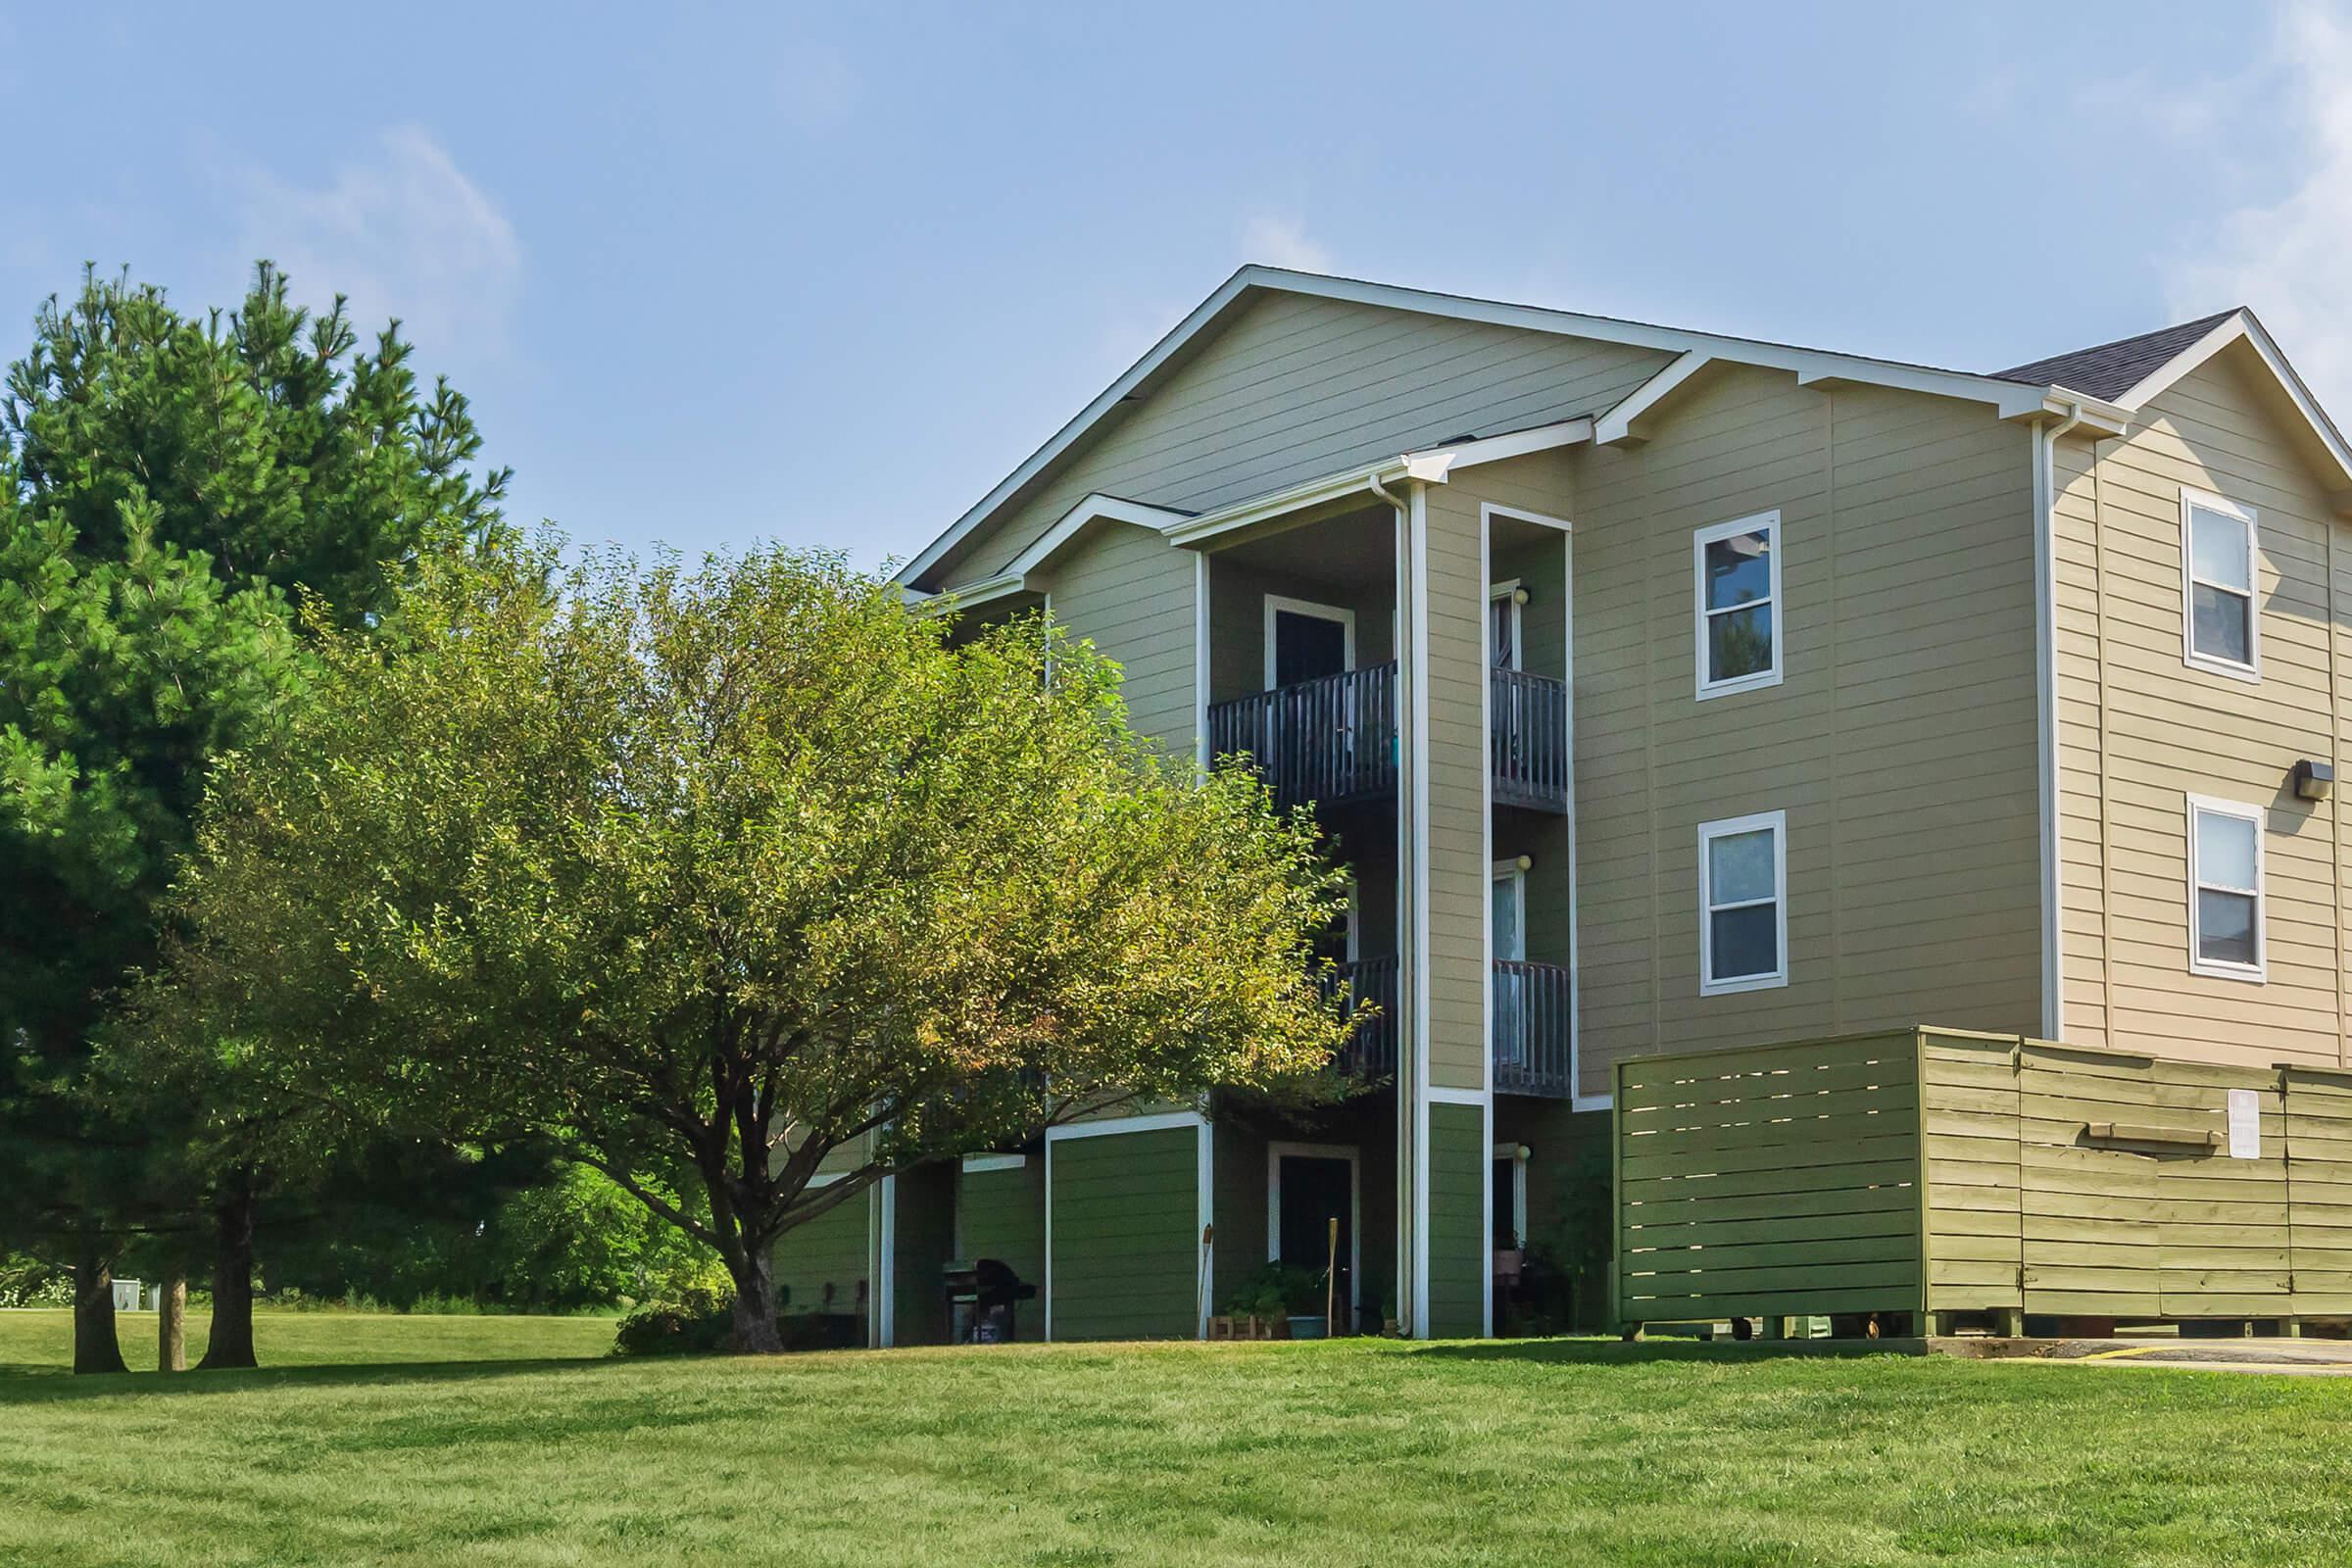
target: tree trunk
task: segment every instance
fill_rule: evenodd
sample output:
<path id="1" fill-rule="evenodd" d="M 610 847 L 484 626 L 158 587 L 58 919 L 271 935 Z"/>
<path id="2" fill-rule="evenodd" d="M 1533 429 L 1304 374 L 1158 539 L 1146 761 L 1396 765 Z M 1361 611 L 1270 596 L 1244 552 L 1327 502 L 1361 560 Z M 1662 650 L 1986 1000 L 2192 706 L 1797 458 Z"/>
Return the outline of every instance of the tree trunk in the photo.
<path id="1" fill-rule="evenodd" d="M 160 1284 L 158 1301 L 158 1371 L 168 1373 L 186 1370 L 184 1335 L 186 1281 L 183 1275 L 172 1273 Z"/>
<path id="2" fill-rule="evenodd" d="M 213 1306 L 207 1348 L 197 1371 L 257 1367 L 253 1330 L 253 1248 L 255 1200 L 247 1184 L 235 1181 L 227 1189 L 216 1210 L 218 1251 L 213 1284 Z"/>
<path id="3" fill-rule="evenodd" d="M 739 1353 L 778 1353 L 784 1348 L 779 1329 L 772 1256 L 766 1249 L 753 1249 L 745 1261 L 730 1260 L 729 1266 L 736 1288 L 732 1347 Z"/>
<path id="4" fill-rule="evenodd" d="M 112 1259 L 98 1232 L 86 1229 L 79 1237 L 74 1272 L 74 1373 L 119 1373 L 126 1370 L 119 1343 L 113 1294 Z"/>

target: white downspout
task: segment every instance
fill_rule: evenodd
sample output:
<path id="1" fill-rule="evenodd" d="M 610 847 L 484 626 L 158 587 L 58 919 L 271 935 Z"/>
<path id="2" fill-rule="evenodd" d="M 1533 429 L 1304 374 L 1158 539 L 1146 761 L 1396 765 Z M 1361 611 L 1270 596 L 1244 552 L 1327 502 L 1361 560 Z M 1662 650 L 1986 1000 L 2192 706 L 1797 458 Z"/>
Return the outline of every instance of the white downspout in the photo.
<path id="1" fill-rule="evenodd" d="M 2055 465 L 2058 440 L 2082 423 L 2084 409 L 2079 400 L 2069 404 L 2067 416 L 2057 423 L 2038 422 L 2034 433 L 2034 470 L 2036 569 L 2035 573 L 2038 804 L 2040 864 L 2042 1036 L 2053 1041 L 2064 1039 L 2062 894 L 2059 832 L 2059 710 L 2057 687 L 2055 510 L 2057 499 Z"/>

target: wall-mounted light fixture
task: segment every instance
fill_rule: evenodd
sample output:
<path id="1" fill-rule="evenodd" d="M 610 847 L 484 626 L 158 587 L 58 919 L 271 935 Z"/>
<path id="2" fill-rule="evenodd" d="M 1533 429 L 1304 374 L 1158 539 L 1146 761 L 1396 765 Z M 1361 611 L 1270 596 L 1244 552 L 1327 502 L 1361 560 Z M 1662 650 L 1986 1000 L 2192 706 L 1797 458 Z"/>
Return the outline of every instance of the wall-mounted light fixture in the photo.
<path id="1" fill-rule="evenodd" d="M 2307 801 L 2325 801 L 2331 798 L 2334 773 L 2331 763 L 2305 759 L 2296 761 L 2290 771 L 2295 795 Z"/>
<path id="2" fill-rule="evenodd" d="M 1534 863 L 1532 856 L 1523 854 L 1515 858 L 1514 863 L 1521 872 L 1532 870 Z"/>
<path id="3" fill-rule="evenodd" d="M 1523 606 L 1529 603 L 1530 596 L 1528 590 L 1522 586 L 1516 588 L 1512 591 L 1511 598 L 1514 604 Z"/>

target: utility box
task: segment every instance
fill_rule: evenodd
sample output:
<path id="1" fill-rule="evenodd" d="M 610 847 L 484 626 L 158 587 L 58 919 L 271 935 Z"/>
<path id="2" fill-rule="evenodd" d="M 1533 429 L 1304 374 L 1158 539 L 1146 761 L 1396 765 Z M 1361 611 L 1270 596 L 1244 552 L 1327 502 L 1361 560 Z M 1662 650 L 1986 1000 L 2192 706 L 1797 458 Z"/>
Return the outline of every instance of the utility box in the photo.
<path id="1" fill-rule="evenodd" d="M 1925 1027 L 1822 1040 L 1633 1058 L 1615 1067 L 1615 1303 L 1622 1324 L 1829 1314 L 1913 1314 L 1913 1332 L 1933 1332 L 1952 1314 L 1988 1314 L 2014 1328 L 2021 1313 L 2111 1320 L 2339 1319 L 2352 1314 L 2352 1073 L 2295 1066 L 2228 1068 L 2020 1038 Z"/>
<path id="2" fill-rule="evenodd" d="M 142 1298 L 141 1283 L 138 1279 L 116 1278 L 112 1282 L 113 1307 L 118 1312 L 135 1311 L 140 1309 Z"/>

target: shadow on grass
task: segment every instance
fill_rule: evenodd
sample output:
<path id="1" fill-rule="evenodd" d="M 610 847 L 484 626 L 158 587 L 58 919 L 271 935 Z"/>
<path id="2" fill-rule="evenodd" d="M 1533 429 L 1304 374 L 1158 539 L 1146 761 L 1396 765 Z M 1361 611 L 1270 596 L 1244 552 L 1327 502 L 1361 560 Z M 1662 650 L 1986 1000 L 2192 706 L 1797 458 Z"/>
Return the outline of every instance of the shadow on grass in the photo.
<path id="1" fill-rule="evenodd" d="M 493 1380 L 564 1369 L 586 1370 L 649 1364 L 645 1361 L 609 1357 L 547 1356 L 510 1359 L 334 1363 L 168 1374 L 137 1372 L 74 1376 L 65 1368 L 47 1364 L 0 1363 L 0 1406 L 128 1396 L 201 1396 L 275 1388 L 350 1388 L 414 1383 L 460 1383 Z"/>

